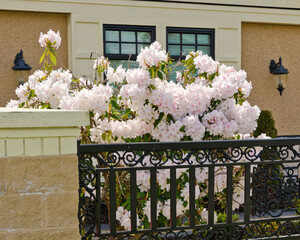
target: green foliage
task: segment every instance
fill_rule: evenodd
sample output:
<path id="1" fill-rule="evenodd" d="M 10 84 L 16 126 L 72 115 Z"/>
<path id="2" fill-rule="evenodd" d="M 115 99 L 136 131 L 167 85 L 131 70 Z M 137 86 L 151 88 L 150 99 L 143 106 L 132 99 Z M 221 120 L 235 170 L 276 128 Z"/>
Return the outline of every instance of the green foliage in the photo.
<path id="1" fill-rule="evenodd" d="M 217 217 L 217 223 L 221 223 L 226 222 L 227 217 L 226 213 L 219 213 Z M 239 220 L 239 216 L 238 214 L 234 214 L 233 216 L 232 214 L 232 221 L 235 222 Z"/>
<path id="2" fill-rule="evenodd" d="M 262 110 L 259 117 L 257 121 L 258 125 L 257 129 L 253 132 L 253 136 L 256 138 L 263 133 L 272 138 L 276 138 L 277 136 L 277 130 L 275 126 L 275 122 L 273 117 L 271 111 L 267 110 Z"/>
<path id="3" fill-rule="evenodd" d="M 155 122 L 154 127 L 155 129 L 162 120 L 165 114 L 164 113 L 160 113 L 159 117 Z"/>
<path id="4" fill-rule="evenodd" d="M 51 47 L 47 46 L 47 47 L 44 51 L 39 61 L 39 63 L 43 63 L 42 62 L 45 58 L 45 56 L 49 56 L 51 61 L 53 65 L 56 65 L 57 63 L 56 53 L 54 49 Z M 47 65 L 48 64 L 46 60 L 44 61 L 44 65 Z"/>

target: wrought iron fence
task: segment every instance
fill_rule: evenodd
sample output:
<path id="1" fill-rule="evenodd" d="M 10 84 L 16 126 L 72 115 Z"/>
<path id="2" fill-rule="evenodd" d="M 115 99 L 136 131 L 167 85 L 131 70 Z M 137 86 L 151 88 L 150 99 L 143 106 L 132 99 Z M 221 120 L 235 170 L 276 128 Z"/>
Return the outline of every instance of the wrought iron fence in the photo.
<path id="1" fill-rule="evenodd" d="M 83 239 L 245 239 L 271 239 L 275 238 L 290 239 L 300 239 L 300 203 L 299 194 L 300 190 L 299 175 L 300 151 L 299 153 L 300 138 L 281 138 L 282 139 L 246 140 L 236 140 L 166 143 L 90 144 L 78 144 L 79 172 L 79 208 L 78 215 L 80 232 Z M 148 170 L 150 174 L 150 200 L 151 206 L 150 227 L 141 226 L 137 220 L 139 200 L 137 194 L 137 173 L 142 170 Z M 158 170 L 169 169 L 170 213 L 169 226 L 161 226 L 157 219 L 158 210 L 157 203 L 157 178 Z M 130 230 L 121 229 L 116 215 L 117 209 L 117 195 L 118 181 L 116 177 L 121 172 L 126 172 L 129 194 Z M 188 218 L 184 219 L 184 224 L 178 225 L 178 217 L 176 205 L 177 180 L 176 171 L 183 168 L 187 169 L 189 181 Z M 207 206 L 208 217 L 206 222 L 199 223 L 197 216 L 195 190 L 196 183 L 195 176 L 200 169 L 206 169 L 208 173 L 207 186 Z M 219 207 L 214 200 L 216 196 L 215 187 L 216 168 L 224 169 L 226 181 L 226 219 L 220 222 L 216 221 L 215 212 Z M 239 206 L 238 210 L 233 209 L 234 177 L 236 166 L 242 169 L 241 180 L 244 186 L 243 193 L 244 202 Z M 109 217 L 109 224 L 103 224 L 101 220 L 105 214 Z M 104 212 L 103 199 L 105 194 L 108 213 Z M 236 219 L 232 218 L 236 212 L 240 216 Z"/>

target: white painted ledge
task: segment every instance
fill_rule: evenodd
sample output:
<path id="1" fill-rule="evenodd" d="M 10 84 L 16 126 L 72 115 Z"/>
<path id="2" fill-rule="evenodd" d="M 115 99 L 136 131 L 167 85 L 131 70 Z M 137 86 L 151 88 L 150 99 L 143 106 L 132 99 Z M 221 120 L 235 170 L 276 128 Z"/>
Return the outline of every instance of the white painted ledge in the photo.
<path id="1" fill-rule="evenodd" d="M 49 155 L 72 154 L 76 154 L 77 150 L 77 139 L 80 133 L 78 126 L 89 126 L 89 115 L 88 111 L 51 110 L 37 109 L 20 109 L 0 108 L 0 157 L 13 156 L 26 156 Z"/>
<path id="2" fill-rule="evenodd" d="M 47 127 L 64 127 L 85 126 L 89 125 L 89 116 L 88 111 L 59 110 L 45 109 L 35 109 L 13 108 L 0 108 L 0 128 L 27 128 L 34 127 L 32 128 Z"/>

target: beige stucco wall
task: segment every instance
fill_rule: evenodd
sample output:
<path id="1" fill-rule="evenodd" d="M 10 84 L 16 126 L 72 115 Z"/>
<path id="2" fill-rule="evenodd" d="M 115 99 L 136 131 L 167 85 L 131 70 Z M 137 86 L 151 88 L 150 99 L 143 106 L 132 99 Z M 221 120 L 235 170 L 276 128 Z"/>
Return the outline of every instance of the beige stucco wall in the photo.
<path id="1" fill-rule="evenodd" d="M 49 239 L 54 240 L 58 239 L 67 240 L 80 239 L 77 216 L 78 202 L 78 177 L 77 156 L 75 155 L 44 156 L 28 157 L 30 156 L 0 158 L 0 239 L 3 240 L 32 240 Z"/>
<path id="2" fill-rule="evenodd" d="M 245 23 L 242 24 L 242 68 L 245 69 L 248 75 L 248 80 L 252 82 L 253 88 L 249 100 L 251 104 L 256 104 L 262 109 L 271 110 L 275 119 L 276 126 L 278 130 L 279 135 L 293 135 L 300 134 L 300 107 L 299 109 L 300 101 L 299 97 L 300 91 L 300 70 L 299 66 L 300 58 L 300 46 L 298 42 L 300 38 L 300 26 Z M 282 57 L 283 64 L 289 71 L 287 88 L 283 91 L 283 95 L 280 96 L 269 70 L 270 60 L 274 59 L 277 63 L 280 56 Z"/>
<path id="3" fill-rule="evenodd" d="M 44 49 L 39 46 L 38 40 L 40 32 L 47 32 L 50 28 L 55 31 L 59 30 L 64 41 L 63 41 L 61 46 L 57 52 L 59 56 L 57 67 L 61 67 L 68 68 L 68 55 L 67 26 L 67 21 L 68 17 L 67 14 L 45 13 L 24 12 L 14 11 L 0 11 L 0 44 L 1 48 L 0 73 L 0 107 L 5 106 L 8 100 L 12 99 L 16 99 L 15 90 L 18 85 L 17 81 L 15 79 L 14 72 L 11 68 L 13 67 L 16 54 L 22 49 L 24 54 L 24 59 L 32 68 L 31 72 L 41 68 L 42 65 L 39 64 L 39 59 Z"/>
<path id="4" fill-rule="evenodd" d="M 79 126 L 87 126 L 89 122 L 89 116 L 87 111 L 68 111 L 25 109 L 10 109 L 0 108 L 0 224 L 0 240 L 38 240 L 42 239 L 53 240 L 61 239 L 66 240 L 80 239 L 77 216 L 78 206 L 78 160 L 76 155 L 77 151 L 77 138 L 79 134 Z"/>

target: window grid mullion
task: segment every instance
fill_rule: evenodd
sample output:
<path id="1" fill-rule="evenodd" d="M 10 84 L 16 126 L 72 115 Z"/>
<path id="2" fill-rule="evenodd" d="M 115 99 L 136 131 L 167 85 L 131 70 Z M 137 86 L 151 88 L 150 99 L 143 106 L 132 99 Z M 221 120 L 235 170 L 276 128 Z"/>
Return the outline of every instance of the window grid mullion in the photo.
<path id="1" fill-rule="evenodd" d="M 119 54 L 123 54 L 121 52 L 121 32 L 123 31 L 119 30 Z"/>
<path id="2" fill-rule="evenodd" d="M 138 42 L 137 44 L 138 38 L 138 33 L 137 35 L 138 31 L 135 31 L 135 44 L 136 54 L 138 54 Z"/>
<path id="3" fill-rule="evenodd" d="M 179 55 L 181 55 L 183 53 L 182 50 L 182 33 L 180 33 L 180 51 Z"/>

